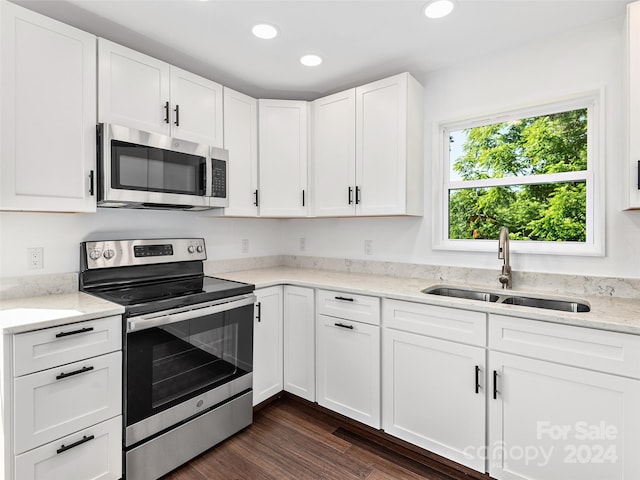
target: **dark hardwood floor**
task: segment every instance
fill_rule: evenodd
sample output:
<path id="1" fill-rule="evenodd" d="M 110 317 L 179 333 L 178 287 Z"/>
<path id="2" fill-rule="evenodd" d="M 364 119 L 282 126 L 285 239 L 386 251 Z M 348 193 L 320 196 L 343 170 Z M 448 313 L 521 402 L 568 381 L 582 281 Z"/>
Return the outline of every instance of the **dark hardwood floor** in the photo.
<path id="1" fill-rule="evenodd" d="M 448 466 L 431 461 L 423 462 L 410 453 L 404 455 L 369 438 L 339 419 L 318 409 L 284 396 L 256 412 L 251 426 L 201 455 L 182 467 L 164 476 L 162 480 L 343 480 L 359 479 L 374 480 L 459 480 L 473 478 Z"/>

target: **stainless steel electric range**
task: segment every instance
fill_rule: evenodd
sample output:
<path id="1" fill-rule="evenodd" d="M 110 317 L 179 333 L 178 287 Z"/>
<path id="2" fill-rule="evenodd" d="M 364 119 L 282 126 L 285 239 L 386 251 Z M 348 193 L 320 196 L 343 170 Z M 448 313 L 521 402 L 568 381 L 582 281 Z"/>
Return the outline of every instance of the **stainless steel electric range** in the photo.
<path id="1" fill-rule="evenodd" d="M 253 308 L 255 300 L 253 285 L 205 276 L 202 269 L 206 254 L 204 239 L 117 240 L 93 241 L 81 243 L 80 290 L 125 306 L 123 331 L 123 407 L 124 421 L 123 446 L 126 480 L 154 480 L 252 423 Z"/>

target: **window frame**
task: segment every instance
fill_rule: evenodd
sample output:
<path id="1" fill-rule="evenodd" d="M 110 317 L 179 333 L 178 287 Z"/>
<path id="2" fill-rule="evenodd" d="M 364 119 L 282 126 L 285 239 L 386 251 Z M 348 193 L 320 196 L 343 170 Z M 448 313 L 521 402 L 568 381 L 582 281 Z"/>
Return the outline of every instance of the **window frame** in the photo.
<path id="1" fill-rule="evenodd" d="M 433 250 L 481 252 L 497 252 L 496 240 L 449 239 L 449 190 L 498 186 L 568 182 L 577 180 L 586 182 L 586 213 L 587 233 L 586 242 L 559 241 L 555 242 L 514 240 L 510 244 L 511 251 L 518 253 L 589 256 L 604 256 L 604 168 L 604 88 L 565 97 L 502 110 L 493 113 L 442 122 L 434 126 L 434 176 L 434 200 L 435 206 L 433 232 Z M 496 178 L 486 180 L 450 181 L 449 133 L 453 131 L 583 108 L 587 108 L 588 117 L 587 132 L 587 169 L 582 171 L 517 177 Z"/>

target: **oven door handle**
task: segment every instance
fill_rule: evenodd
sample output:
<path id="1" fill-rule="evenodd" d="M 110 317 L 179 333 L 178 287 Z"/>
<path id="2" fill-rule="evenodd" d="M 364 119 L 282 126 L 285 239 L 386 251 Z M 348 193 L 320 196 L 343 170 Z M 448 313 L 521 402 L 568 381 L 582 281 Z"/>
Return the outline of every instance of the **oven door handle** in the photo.
<path id="1" fill-rule="evenodd" d="M 180 322 L 196 318 L 219 313 L 241 307 L 254 304 L 256 298 L 254 294 L 250 294 L 233 300 L 207 306 L 191 308 L 185 310 L 180 309 L 174 313 L 157 314 L 157 313 L 129 318 L 127 321 L 127 332 L 138 331 L 159 326 Z"/>

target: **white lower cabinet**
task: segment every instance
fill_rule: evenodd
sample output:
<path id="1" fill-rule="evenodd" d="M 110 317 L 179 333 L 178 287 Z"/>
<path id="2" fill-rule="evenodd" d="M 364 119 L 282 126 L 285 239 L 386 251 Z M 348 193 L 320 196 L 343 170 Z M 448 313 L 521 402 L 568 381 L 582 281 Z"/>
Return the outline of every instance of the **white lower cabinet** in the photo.
<path id="1" fill-rule="evenodd" d="M 380 327 L 341 318 L 317 315 L 317 398 L 318 404 L 375 428 L 380 428 Z"/>
<path id="2" fill-rule="evenodd" d="M 499 315 L 489 315 L 489 377 L 491 382 L 489 404 L 489 474 L 499 480 L 626 480 L 640 478 L 640 370 L 638 366 L 639 336 L 550 323 Z"/>
<path id="3" fill-rule="evenodd" d="M 122 363 L 121 338 L 122 317 L 111 316 L 12 335 L 4 335 L 4 349 L 14 348 L 7 379 L 12 388 L 10 396 L 4 389 L 2 404 L 10 412 L 11 428 L 4 426 L 4 462 L 11 467 L 5 470 L 5 479 L 10 480 L 115 480 L 122 478 Z"/>
<path id="4" fill-rule="evenodd" d="M 253 374 L 253 402 L 254 406 L 283 390 L 283 286 L 275 286 L 256 290 L 255 294 L 257 298 L 255 307 L 254 326 Z"/>
<path id="5" fill-rule="evenodd" d="M 122 428 L 121 415 L 98 424 L 17 456 L 15 460 L 15 480 L 116 480 L 122 478 Z"/>
<path id="6" fill-rule="evenodd" d="M 492 380 L 495 372 L 495 399 L 492 393 L 489 403 L 489 474 L 500 480 L 565 480 L 569 479 L 592 480 L 627 480 L 640 478 L 640 381 L 608 374 L 492 351 L 489 358 Z"/>
<path id="7" fill-rule="evenodd" d="M 287 285 L 284 288 L 284 349 L 283 353 L 284 365 L 284 390 L 310 401 L 315 401 L 315 326 L 314 289 Z"/>
<path id="8" fill-rule="evenodd" d="M 483 458 L 478 455 L 485 443 L 485 410 L 486 406 L 485 363 L 485 349 L 386 328 L 383 334 L 383 428 L 387 433 L 477 470 L 484 472 L 485 463 Z"/>

